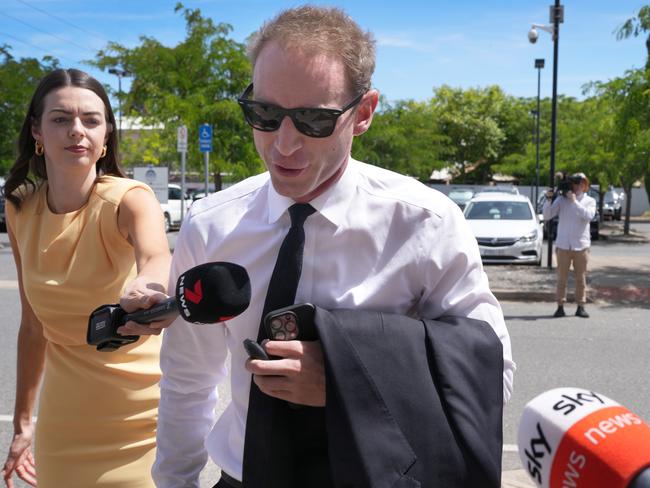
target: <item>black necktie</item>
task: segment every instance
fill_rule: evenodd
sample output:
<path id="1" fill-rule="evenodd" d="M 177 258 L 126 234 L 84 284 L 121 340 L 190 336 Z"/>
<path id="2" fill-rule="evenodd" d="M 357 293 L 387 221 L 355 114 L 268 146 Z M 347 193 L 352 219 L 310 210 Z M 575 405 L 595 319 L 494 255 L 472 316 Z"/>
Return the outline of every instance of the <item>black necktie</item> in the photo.
<path id="1" fill-rule="evenodd" d="M 262 315 L 262 320 L 268 312 L 294 304 L 298 284 L 301 275 L 305 237 L 303 225 L 305 221 L 315 210 L 310 204 L 293 204 L 288 210 L 291 218 L 291 226 L 281 245 L 268 288 Z M 268 338 L 261 324 L 258 336 L 258 342 Z"/>
<path id="2" fill-rule="evenodd" d="M 291 438 L 288 434 L 291 428 L 287 403 L 262 393 L 252 380 L 247 417 L 243 463 L 243 483 L 246 488 L 267 488 L 271 486 L 291 487 L 293 482 L 293 462 Z M 316 210 L 309 204 L 294 204 L 289 209 L 291 220 L 291 226 L 280 248 L 267 293 L 263 310 L 262 319 L 268 312 L 294 304 L 296 292 L 301 273 L 305 235 L 303 225 L 307 217 Z M 258 343 L 267 338 L 264 327 L 260 325 L 258 336 Z"/>

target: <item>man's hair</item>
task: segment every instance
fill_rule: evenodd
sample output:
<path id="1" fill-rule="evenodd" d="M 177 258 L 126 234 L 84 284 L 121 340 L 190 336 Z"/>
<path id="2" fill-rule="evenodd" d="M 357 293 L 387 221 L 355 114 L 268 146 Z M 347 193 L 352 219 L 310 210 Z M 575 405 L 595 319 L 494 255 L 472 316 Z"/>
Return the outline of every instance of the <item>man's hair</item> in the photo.
<path id="1" fill-rule="evenodd" d="M 582 188 L 582 191 L 586 193 L 589 190 L 590 186 L 590 182 L 586 175 L 582 172 L 577 172 L 579 173 L 574 173 L 571 177 L 574 181 L 579 182 Z"/>
<path id="2" fill-rule="evenodd" d="M 324 54 L 339 58 L 344 64 L 350 88 L 355 95 L 368 91 L 371 87 L 371 79 L 375 64 L 375 40 L 369 31 L 364 32 L 355 21 L 339 8 L 306 5 L 300 7 L 284 10 L 271 20 L 264 23 L 260 29 L 252 35 L 248 43 L 248 55 L 254 67 L 257 59 L 264 46 L 271 41 L 277 41 L 283 49 L 295 49 L 312 54 Z"/>

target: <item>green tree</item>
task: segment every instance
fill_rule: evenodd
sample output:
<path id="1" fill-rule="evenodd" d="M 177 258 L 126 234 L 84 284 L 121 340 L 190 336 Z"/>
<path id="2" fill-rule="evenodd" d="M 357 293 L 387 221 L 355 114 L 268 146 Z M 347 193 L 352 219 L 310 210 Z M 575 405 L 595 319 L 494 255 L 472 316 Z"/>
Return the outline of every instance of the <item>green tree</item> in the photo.
<path id="1" fill-rule="evenodd" d="M 58 60 L 51 57 L 45 57 L 40 61 L 34 58 L 27 58 L 15 59 L 10 52 L 11 47 L 7 45 L 0 45 L 0 174 L 6 174 L 15 159 L 15 142 L 22 125 L 32 95 L 39 81 L 49 72 L 58 67 Z"/>
<path id="2" fill-rule="evenodd" d="M 492 166 L 493 171 L 514 176 L 520 183 L 534 185 L 536 180 L 537 166 L 536 122 L 535 113 L 537 106 L 536 99 L 528 98 L 518 98 L 512 102 L 514 107 L 511 111 L 516 115 L 505 123 L 506 130 L 516 134 L 516 144 L 510 144 L 504 151 L 500 161 Z M 547 184 L 549 167 L 549 145 L 550 101 L 543 98 L 540 102 L 540 137 L 539 174 L 539 183 L 543 186 Z"/>
<path id="3" fill-rule="evenodd" d="M 636 16 L 625 21 L 615 32 L 618 40 L 626 39 L 630 37 L 637 37 L 642 34 L 649 33 L 650 31 L 650 6 L 642 6 Z M 646 62 L 646 68 L 650 68 L 650 34 L 646 39 L 646 47 L 648 55 Z"/>
<path id="4" fill-rule="evenodd" d="M 508 96 L 496 85 L 485 88 L 474 88 L 466 90 L 444 86 L 434 89 L 434 95 L 430 103 L 442 135 L 448 137 L 450 149 L 446 163 L 458 171 L 457 181 L 481 183 L 489 181 L 493 173 L 493 165 L 499 162 L 512 151 L 520 151 L 524 149 L 526 140 L 530 140 L 530 117 L 523 106 L 513 98 Z"/>
<path id="5" fill-rule="evenodd" d="M 609 109 L 601 98 L 594 96 L 583 101 L 579 101 L 571 97 L 560 96 L 558 100 L 558 109 L 556 170 L 570 173 L 582 171 L 588 175 L 593 183 L 597 183 L 606 188 L 611 184 L 618 182 L 618 174 L 614 172 L 613 157 L 607 146 L 610 135 L 608 131 Z M 522 151 L 509 153 L 495 168 L 503 173 L 515 175 L 523 182 L 534 184 L 536 161 L 536 145 L 531 136 L 531 141 L 527 143 Z M 541 101 L 539 179 L 541 186 L 549 185 L 550 157 L 550 124 L 551 102 L 548 98 Z M 532 107 L 530 99 L 520 99 L 524 106 Z"/>
<path id="6" fill-rule="evenodd" d="M 650 70 L 640 69 L 627 71 L 625 76 L 602 83 L 595 83 L 594 88 L 603 100 L 603 106 L 608 107 L 611 117 L 604 128 L 608 135 L 605 141 L 605 150 L 609 152 L 611 161 L 610 170 L 617 178 L 627 195 L 624 230 L 625 235 L 629 233 L 629 214 L 631 205 L 632 187 L 635 182 L 641 179 L 650 172 Z"/>
<path id="7" fill-rule="evenodd" d="M 648 33 L 645 43 L 647 54 L 645 69 L 650 69 L 650 6 L 647 5 L 640 8 L 640 9 L 636 16 L 627 20 L 622 26 L 617 29 L 616 34 L 618 40 L 625 39 L 632 37 L 637 37 L 642 34 Z M 649 202 L 650 200 L 650 170 L 644 175 L 646 192 Z"/>
<path id="8" fill-rule="evenodd" d="M 254 147 L 250 130 L 243 119 L 236 99 L 243 91 L 250 78 L 251 66 L 245 54 L 245 46 L 228 37 L 233 27 L 224 23 L 215 24 L 211 19 L 203 17 L 199 9 L 189 9 L 178 3 L 174 11 L 182 13 L 186 23 L 186 39 L 175 46 L 168 47 L 152 37 L 141 37 L 141 44 L 131 49 L 112 42 L 89 63 L 103 70 L 119 65 L 131 73 L 132 81 L 129 93 L 123 94 L 122 107 L 127 115 L 142 117 L 144 123 L 165 125 L 158 136 L 148 135 L 141 143 L 156 142 L 144 154 L 142 144 L 125 144 L 125 161 L 132 165 L 147 158 L 148 163 L 174 166 L 179 159 L 176 149 L 177 126 L 186 125 L 188 129 L 188 169 L 201 170 L 204 164 L 198 146 L 198 129 L 200 124 L 207 123 L 213 126 L 213 150 L 210 156 L 210 170 L 215 176 L 225 172 L 237 180 L 263 171 L 263 165 Z"/>
<path id="9" fill-rule="evenodd" d="M 429 104 L 410 101 L 400 101 L 392 105 L 382 98 L 380 104 L 380 109 L 375 114 L 370 129 L 360 137 L 355 138 L 352 153 L 354 157 L 372 164 L 418 178 L 425 182 L 429 180 L 432 170 L 439 169 L 444 166 L 443 154 L 448 150 L 446 138 L 441 135 Z"/>

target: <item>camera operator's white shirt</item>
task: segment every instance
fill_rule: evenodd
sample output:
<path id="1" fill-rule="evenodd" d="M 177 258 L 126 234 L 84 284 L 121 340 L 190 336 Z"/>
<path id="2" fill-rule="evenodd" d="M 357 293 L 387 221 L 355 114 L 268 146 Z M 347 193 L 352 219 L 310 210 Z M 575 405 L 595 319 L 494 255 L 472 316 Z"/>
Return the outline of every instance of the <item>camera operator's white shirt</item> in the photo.
<path id="1" fill-rule="evenodd" d="M 295 303 L 310 302 L 327 309 L 356 308 L 431 318 L 449 315 L 479 319 L 492 327 L 504 346 L 503 401 L 511 397 L 514 368 L 509 339 L 501 308 L 490 290 L 475 238 L 457 205 L 440 193 L 408 177 L 350 159 L 344 174 L 337 183 L 309 203 L 318 211 L 308 218 L 304 226 L 306 236 L 302 270 Z M 266 172 L 193 203 L 176 242 L 170 279 L 172 291 L 179 274 L 198 264 L 213 261 L 232 261 L 245 267 L 250 277 L 253 298 L 247 311 L 221 324 L 195 325 L 178 318 L 164 333 L 161 355 L 162 378 L 157 441 L 157 459 L 152 471 L 157 487 L 198 487 L 198 477 L 208 455 L 226 472 L 240 480 L 251 375 L 244 367 L 247 356 L 241 341 L 257 337 L 264 300 L 280 246 L 291 224 L 286 208 L 295 202 L 276 193 Z M 217 384 L 226 377 L 228 351 L 231 356 L 231 402 L 214 425 Z"/>
<path id="2" fill-rule="evenodd" d="M 585 193 L 576 193 L 576 199 L 575 203 L 563 196 L 559 196 L 551 203 L 548 199 L 544 202 L 543 211 L 544 220 L 549 220 L 557 216 L 559 217 L 557 232 L 555 243 L 556 247 L 561 249 L 579 251 L 590 247 L 591 242 L 590 233 L 590 222 L 594 217 L 596 210 L 596 201 L 591 197 Z"/>

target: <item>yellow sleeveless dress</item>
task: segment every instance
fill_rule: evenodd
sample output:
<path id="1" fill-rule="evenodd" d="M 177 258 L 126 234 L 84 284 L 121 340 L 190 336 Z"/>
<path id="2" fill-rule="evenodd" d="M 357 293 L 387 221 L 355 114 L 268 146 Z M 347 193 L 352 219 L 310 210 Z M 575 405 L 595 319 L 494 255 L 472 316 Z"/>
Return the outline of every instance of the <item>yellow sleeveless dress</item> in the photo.
<path id="1" fill-rule="evenodd" d="M 119 231 L 117 221 L 118 206 L 125 193 L 135 187 L 149 188 L 131 179 L 103 176 L 97 180 L 87 204 L 77 211 L 65 214 L 53 214 L 46 203 L 47 182 L 26 199 L 18 212 L 8 201 L 7 210 L 8 223 L 15 235 L 22 263 L 22 278 L 26 297 L 43 326 L 44 335 L 47 341 L 44 378 L 40 396 L 34 448 L 39 488 L 87 488 L 92 487 L 141 488 L 154 486 L 150 473 L 155 454 L 155 435 L 159 394 L 159 360 L 160 336 L 142 337 L 136 342 L 112 352 L 100 352 L 86 344 L 86 332 L 89 313 L 99 305 L 118 302 L 123 289 L 136 275 L 134 249 Z"/>

